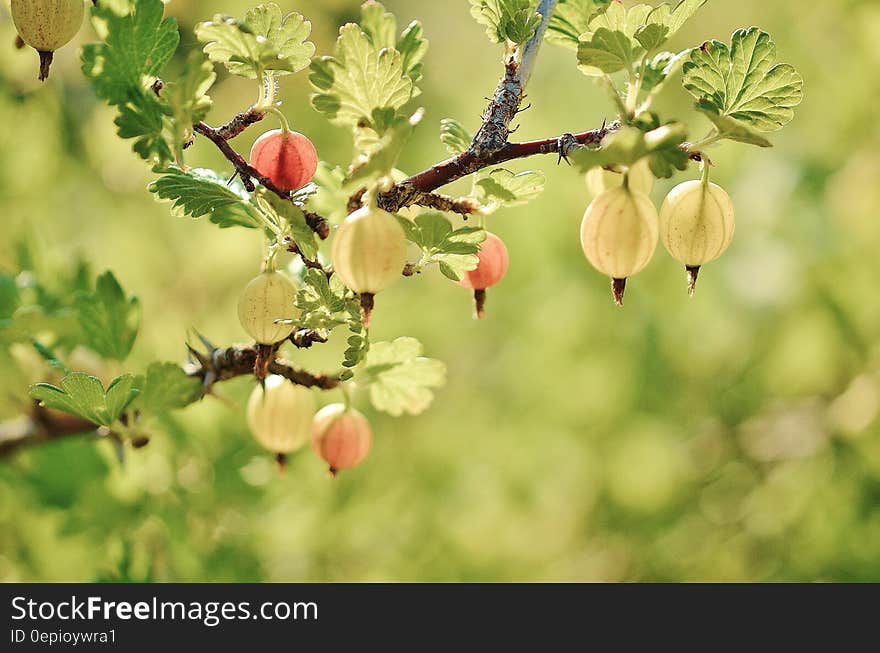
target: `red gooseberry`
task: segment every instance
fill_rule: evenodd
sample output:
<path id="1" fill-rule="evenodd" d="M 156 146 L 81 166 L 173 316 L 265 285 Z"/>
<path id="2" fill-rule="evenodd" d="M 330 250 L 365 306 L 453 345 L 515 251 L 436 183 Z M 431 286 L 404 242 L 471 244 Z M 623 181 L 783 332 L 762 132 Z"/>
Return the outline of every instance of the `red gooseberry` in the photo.
<path id="1" fill-rule="evenodd" d="M 484 315 L 485 290 L 499 283 L 506 273 L 509 265 L 509 258 L 507 248 L 501 239 L 491 232 L 487 232 L 485 240 L 481 243 L 478 255 L 479 263 L 475 269 L 464 273 L 463 278 L 458 282 L 462 287 L 474 290 L 477 318 L 481 320 Z"/>
<path id="2" fill-rule="evenodd" d="M 290 131 L 285 134 L 279 129 L 264 132 L 254 143 L 250 153 L 250 164 L 262 175 L 268 178 L 282 190 L 288 191 L 301 188 L 311 180 L 317 168 L 318 158 L 316 150 L 311 141 L 301 133 Z"/>
<path id="3" fill-rule="evenodd" d="M 338 470 L 352 467 L 360 463 L 366 456 L 371 446 L 372 434 L 369 421 L 358 411 L 338 403 L 325 406 L 315 415 L 312 430 L 312 444 L 315 451 L 329 466 L 330 473 L 335 475 Z"/>

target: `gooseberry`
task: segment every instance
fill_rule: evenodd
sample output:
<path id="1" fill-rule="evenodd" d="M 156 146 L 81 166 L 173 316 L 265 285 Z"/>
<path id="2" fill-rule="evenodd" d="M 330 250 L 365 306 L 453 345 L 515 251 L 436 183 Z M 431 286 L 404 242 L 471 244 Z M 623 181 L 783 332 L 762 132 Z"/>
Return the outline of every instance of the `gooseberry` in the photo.
<path id="1" fill-rule="evenodd" d="M 318 159 L 316 149 L 310 140 L 301 133 L 293 131 L 283 132 L 280 128 L 263 133 L 254 143 L 250 153 L 250 164 L 262 175 L 269 178 L 280 189 L 287 191 L 298 189 L 306 185 L 313 177 L 317 169 Z"/>
<path id="2" fill-rule="evenodd" d="M 612 290 L 615 303 L 622 305 L 626 279 L 643 269 L 652 258 L 658 239 L 658 213 L 647 195 L 626 186 L 622 186 L 604 191 L 586 209 L 581 226 L 581 243 L 585 256 L 594 267 L 612 278 Z"/>
<path id="3" fill-rule="evenodd" d="M 698 273 L 701 266 L 716 259 L 729 247 L 735 228 L 735 217 L 733 204 L 728 194 L 717 184 L 700 180 L 691 180 L 678 185 L 670 191 L 662 205 L 660 213 L 660 235 L 665 247 L 673 257 L 685 265 L 688 276 L 688 291 L 693 295 Z"/>
<path id="4" fill-rule="evenodd" d="M 359 411 L 338 403 L 325 406 L 315 415 L 312 428 L 312 446 L 315 451 L 329 466 L 330 473 L 335 475 L 338 470 L 349 468 L 359 464 L 366 456 L 371 446 L 372 434 L 369 422 Z"/>
<path id="5" fill-rule="evenodd" d="M 506 273 L 509 265 L 509 258 L 506 246 L 498 236 L 490 232 L 486 232 L 486 237 L 479 247 L 477 267 L 473 270 L 465 272 L 463 278 L 458 282 L 462 287 L 474 290 L 477 318 L 481 320 L 484 316 L 486 289 L 498 284 Z"/>
<path id="6" fill-rule="evenodd" d="M 331 253 L 334 270 L 347 287 L 361 295 L 361 303 L 364 310 L 364 323 L 368 326 L 372 305 L 373 295 L 389 287 L 401 276 L 406 260 L 406 239 L 403 229 L 395 216 L 377 207 L 368 205 L 350 214 L 339 227 L 333 243 Z"/>
<path id="7" fill-rule="evenodd" d="M 241 324 L 245 331 L 259 344 L 270 345 L 283 340 L 289 336 L 294 325 L 277 321 L 291 319 L 298 314 L 295 304 L 297 290 L 293 283 L 283 274 L 275 270 L 262 273 L 250 281 L 245 288 L 238 302 L 238 313 Z"/>
<path id="8" fill-rule="evenodd" d="M 266 449 L 276 454 L 288 454 L 300 448 L 309 440 L 312 424 L 316 409 L 313 392 L 302 386 L 296 385 L 279 375 L 270 375 L 265 379 L 264 387 L 257 386 L 253 390 L 248 400 L 246 412 L 248 426 L 255 440 Z"/>
<path id="9" fill-rule="evenodd" d="M 624 174 L 599 167 L 594 167 L 585 174 L 585 179 L 588 190 L 594 198 L 599 196 L 606 190 L 613 188 L 620 187 L 623 183 Z M 655 179 L 646 159 L 641 159 L 628 168 L 629 185 L 632 189 L 649 195 L 653 189 Z"/>
<path id="10" fill-rule="evenodd" d="M 11 0 L 11 12 L 14 24 L 22 40 L 38 52 L 40 59 L 39 79 L 43 82 L 48 76 L 54 51 L 71 41 L 80 28 L 83 21 L 84 11 L 84 0 Z"/>

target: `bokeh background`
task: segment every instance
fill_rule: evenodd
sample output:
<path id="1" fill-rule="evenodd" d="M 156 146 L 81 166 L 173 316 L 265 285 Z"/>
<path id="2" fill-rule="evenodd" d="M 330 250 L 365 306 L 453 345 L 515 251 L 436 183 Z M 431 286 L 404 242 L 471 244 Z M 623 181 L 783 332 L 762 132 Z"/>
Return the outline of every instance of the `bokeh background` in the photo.
<path id="1" fill-rule="evenodd" d="M 712 0 L 672 43 L 683 48 L 755 23 L 775 36 L 781 60 L 794 64 L 806 78 L 806 100 L 770 151 L 729 143 L 714 150 L 714 179 L 729 189 L 737 208 L 738 231 L 729 253 L 704 269 L 695 299 L 686 297 L 683 270 L 660 249 L 649 267 L 631 281 L 624 310 L 612 306 L 607 280 L 587 266 L 580 251 L 577 228 L 588 199 L 582 177 L 548 157 L 519 164 L 547 172 L 547 190 L 537 202 L 493 215 L 488 226 L 507 241 L 512 261 L 508 277 L 490 295 L 486 321 L 472 321 L 470 295 L 433 271 L 383 294 L 373 328 L 376 341 L 411 334 L 448 365 L 448 382 L 425 415 L 395 419 L 371 411 L 364 396 L 355 399 L 375 425 L 375 447 L 364 464 L 332 481 L 310 451 L 295 456 L 284 478 L 246 432 L 242 405 L 253 383 L 245 378 L 222 385 L 223 401 L 209 399 L 154 425 L 154 441 L 119 464 L 109 443 L 73 437 L 0 460 L 0 581 L 154 580 L 159 581 L 880 581 L 880 219 L 880 136 L 875 126 L 880 84 L 880 3 L 873 0 L 830 0 L 820 3 Z M 13 270 L 18 242 L 30 241 L 42 268 L 61 275 L 83 256 L 97 273 L 109 267 L 143 303 L 143 329 L 125 370 L 139 372 L 151 359 L 182 360 L 188 329 L 197 329 L 222 345 L 245 340 L 234 311 L 239 292 L 258 268 L 259 235 L 174 216 L 145 191 L 150 171 L 114 133 L 112 111 L 97 102 L 78 69 L 76 45 L 92 37 L 90 27 L 57 54 L 50 82 L 37 84 L 35 54 L 12 48 L 14 32 L 5 6 L 0 7 L 0 268 Z M 455 117 L 473 131 L 499 73 L 499 51 L 486 41 L 464 2 L 386 1 L 402 23 L 421 18 L 431 43 L 419 103 L 429 111 L 399 166 L 410 173 L 446 156 L 438 138 L 440 118 Z M 544 45 L 516 138 L 538 138 L 595 127 L 613 111 L 603 92 L 577 71 L 571 52 Z M 329 162 L 345 163 L 350 156 L 350 138 L 311 110 L 306 72 L 281 81 L 285 110 Z M 29 383 L 53 374 L 20 351 L 0 354 L 0 419 L 20 413 Z M 319 54 L 330 53 L 337 26 L 358 16 L 357 0 L 304 0 L 281 5 L 309 17 Z M 243 15 L 250 2 L 172 0 L 167 9 L 182 25 L 184 54 L 195 46 L 191 27 L 216 12 Z M 252 100 L 253 85 L 220 72 L 211 122 L 221 123 Z M 708 127 L 677 82 L 664 91 L 658 107 L 665 116 L 685 118 L 696 138 Z M 334 344 L 299 356 L 299 364 L 333 370 L 342 347 Z M 214 150 L 200 142 L 187 160 L 226 170 Z M 698 174 L 695 169 L 655 188 L 658 203 L 673 183 Z M 246 152 L 259 128 L 233 142 Z"/>

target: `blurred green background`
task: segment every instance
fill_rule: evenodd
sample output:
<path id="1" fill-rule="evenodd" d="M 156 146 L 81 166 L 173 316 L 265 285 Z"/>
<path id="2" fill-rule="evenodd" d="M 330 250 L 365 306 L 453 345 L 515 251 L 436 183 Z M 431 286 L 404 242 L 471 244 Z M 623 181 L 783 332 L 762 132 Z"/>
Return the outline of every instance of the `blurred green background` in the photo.
<path id="1" fill-rule="evenodd" d="M 781 60 L 794 64 L 806 78 L 806 100 L 770 151 L 728 143 L 713 151 L 715 181 L 728 188 L 738 211 L 737 233 L 729 253 L 703 270 L 695 299 L 687 299 L 683 270 L 660 249 L 649 267 L 630 282 L 625 309 L 613 307 L 607 281 L 583 260 L 577 228 L 588 199 L 582 177 L 550 157 L 521 162 L 511 168 L 540 167 L 549 177 L 543 196 L 527 206 L 494 214 L 488 226 L 504 238 L 512 255 L 509 275 L 490 295 L 486 321 L 472 321 L 470 295 L 435 272 L 402 282 L 381 296 L 372 333 L 377 340 L 412 334 L 448 366 L 448 384 L 423 416 L 391 419 L 355 399 L 374 424 L 375 446 L 366 462 L 331 482 L 317 458 L 304 450 L 283 478 L 246 431 L 242 407 L 253 382 L 242 378 L 219 388 L 226 401 L 208 399 L 156 425 L 152 443 L 118 463 L 109 444 L 75 437 L 0 460 L 0 581 L 628 581 L 880 580 L 880 231 L 880 136 L 875 126 L 880 84 L 880 2 L 832 0 L 820 3 L 711 0 L 671 45 L 687 47 L 755 23 L 775 36 Z M 57 55 L 49 83 L 36 83 L 36 55 L 12 48 L 14 31 L 5 8 L 0 9 L 0 268 L 13 269 L 15 242 L 32 240 L 46 269 L 64 271 L 81 255 L 99 272 L 109 267 L 143 303 L 143 327 L 127 369 L 138 372 L 152 359 L 182 360 L 188 330 L 194 327 L 221 345 L 246 340 L 234 312 L 237 296 L 259 266 L 259 235 L 174 216 L 145 191 L 150 171 L 114 133 L 112 111 L 97 102 L 78 69 L 76 45 L 93 37 L 90 26 Z M 438 138 L 440 118 L 454 116 L 472 130 L 500 72 L 499 51 L 487 43 L 463 0 L 448 3 L 386 0 L 402 24 L 419 17 L 431 42 L 419 104 L 429 111 L 399 166 L 412 173 L 446 156 Z M 597 127 L 613 111 L 603 91 L 576 70 L 572 52 L 545 45 L 532 80 L 517 140 Z M 309 108 L 307 73 L 282 78 L 283 105 L 295 128 L 311 136 L 325 161 L 346 163 L 351 140 Z M 0 356 L 0 419 L 19 414 L 30 382 L 53 377 L 20 350 Z M 319 54 L 330 53 L 337 26 L 358 16 L 357 0 L 282 2 L 310 18 Z M 184 54 L 194 48 L 192 26 L 216 12 L 243 15 L 249 2 L 172 0 L 167 10 L 181 22 Z M 221 73 L 210 122 L 221 123 L 252 100 L 252 84 Z M 674 82 L 663 93 L 658 107 L 665 117 L 684 118 L 697 138 L 708 125 L 690 109 L 692 99 Z M 343 347 L 335 344 L 297 356 L 298 364 L 333 370 Z M 227 169 L 212 147 L 199 141 L 187 161 Z M 695 169 L 655 187 L 658 203 L 672 184 L 697 175 Z M 233 142 L 243 152 L 261 130 L 257 127 Z"/>

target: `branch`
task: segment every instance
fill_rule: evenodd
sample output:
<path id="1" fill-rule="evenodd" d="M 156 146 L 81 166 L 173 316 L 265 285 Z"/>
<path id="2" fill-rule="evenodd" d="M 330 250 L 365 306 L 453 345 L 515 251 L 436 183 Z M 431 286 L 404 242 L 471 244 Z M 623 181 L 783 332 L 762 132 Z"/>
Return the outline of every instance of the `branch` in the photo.
<path id="1" fill-rule="evenodd" d="M 26 414 L 14 419 L 0 423 L 0 458 L 10 456 L 21 448 L 33 445 L 42 444 L 61 439 L 70 436 L 97 432 L 98 426 L 86 420 L 76 416 L 49 410 L 35 404 L 30 414 Z"/>

